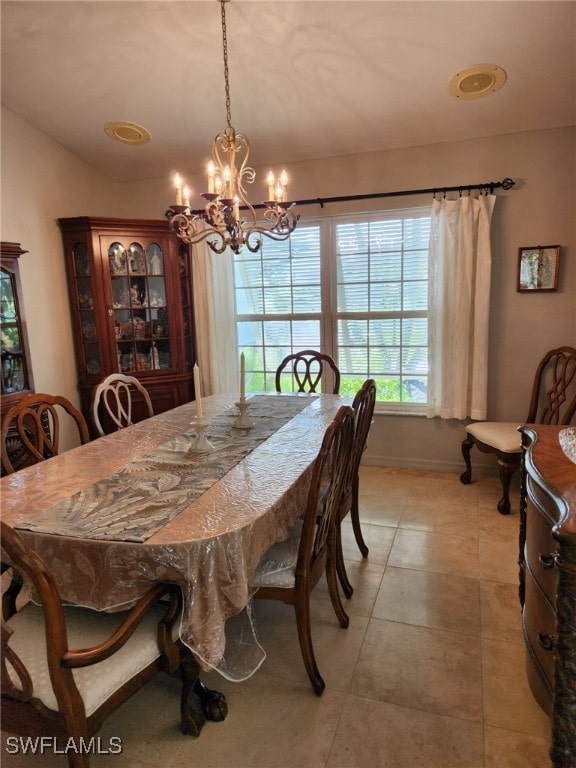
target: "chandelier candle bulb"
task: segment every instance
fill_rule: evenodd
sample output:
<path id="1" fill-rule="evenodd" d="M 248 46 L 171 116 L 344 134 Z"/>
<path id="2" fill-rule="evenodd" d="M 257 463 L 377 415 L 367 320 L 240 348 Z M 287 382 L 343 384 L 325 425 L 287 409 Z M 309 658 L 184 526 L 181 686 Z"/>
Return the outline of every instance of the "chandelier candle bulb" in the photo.
<path id="1" fill-rule="evenodd" d="M 185 185 L 183 192 L 183 202 L 184 206 L 189 207 L 190 207 L 190 192 L 189 188 Z"/>
<path id="2" fill-rule="evenodd" d="M 193 371 L 194 391 L 195 395 L 196 415 L 197 421 L 203 418 L 201 395 L 200 383 L 199 368 L 197 362 L 194 366 Z"/>
<path id="3" fill-rule="evenodd" d="M 180 175 L 176 174 L 174 178 L 174 181 L 176 189 L 176 205 L 181 207 L 182 203 L 182 192 L 181 187 L 182 181 Z"/>
<path id="4" fill-rule="evenodd" d="M 239 203 L 239 199 L 237 196 L 234 200 L 233 216 L 236 221 L 239 221 L 240 219 Z"/>
<path id="5" fill-rule="evenodd" d="M 282 202 L 283 200 L 283 193 L 282 186 L 280 182 L 278 182 L 276 186 L 276 190 L 275 197 L 276 202 Z"/>
<path id="6" fill-rule="evenodd" d="M 213 194 L 215 190 L 215 169 L 214 162 L 210 161 L 207 168 L 208 176 L 208 193 Z"/>
<path id="7" fill-rule="evenodd" d="M 283 170 L 280 177 L 280 182 L 282 186 L 282 202 L 287 202 L 288 199 L 287 194 L 287 190 L 288 178 L 286 170 Z"/>
<path id="8" fill-rule="evenodd" d="M 274 188 L 275 180 L 273 172 L 269 171 L 267 178 L 268 190 L 268 200 L 273 202 L 274 198 Z"/>
<path id="9" fill-rule="evenodd" d="M 232 196 L 231 183 L 230 185 L 231 179 L 231 171 L 230 166 L 226 165 L 223 172 L 224 178 L 224 193 L 227 199 L 230 199 Z"/>

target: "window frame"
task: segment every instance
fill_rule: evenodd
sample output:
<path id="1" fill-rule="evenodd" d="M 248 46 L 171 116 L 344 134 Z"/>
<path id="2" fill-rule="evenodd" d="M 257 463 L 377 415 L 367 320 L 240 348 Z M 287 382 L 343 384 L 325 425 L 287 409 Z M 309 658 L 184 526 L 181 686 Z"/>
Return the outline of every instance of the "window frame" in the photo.
<path id="1" fill-rule="evenodd" d="M 320 347 L 321 351 L 332 356 L 339 365 L 338 330 L 338 320 L 347 318 L 364 320 L 372 318 L 381 319 L 393 318 L 429 317 L 429 306 L 421 310 L 401 310 L 359 313 L 338 311 L 338 258 L 336 235 L 338 226 L 346 222 L 353 223 L 376 222 L 384 219 L 407 218 L 432 218 L 429 206 L 418 205 L 408 207 L 387 209 L 313 217 L 301 220 L 298 230 L 310 227 L 318 227 L 319 234 L 320 274 L 320 308 L 319 317 Z M 416 403 L 376 400 L 375 413 L 421 416 L 426 414 L 427 402 Z M 238 314 L 235 306 L 236 330 L 239 322 L 278 319 L 287 320 L 287 314 L 254 316 Z M 293 314 L 288 319 L 304 320 L 308 316 Z"/>

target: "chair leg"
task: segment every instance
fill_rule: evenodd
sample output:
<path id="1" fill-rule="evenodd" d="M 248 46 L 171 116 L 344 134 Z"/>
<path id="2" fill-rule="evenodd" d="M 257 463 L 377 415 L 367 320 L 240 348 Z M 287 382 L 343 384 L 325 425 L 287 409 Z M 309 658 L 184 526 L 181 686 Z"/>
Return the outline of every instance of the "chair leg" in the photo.
<path id="1" fill-rule="evenodd" d="M 89 756 L 87 751 L 82 748 L 82 742 L 88 745 L 89 739 L 88 727 L 85 714 L 70 706 L 71 702 L 68 705 L 62 713 L 65 725 L 65 736 L 59 737 L 57 739 L 58 748 L 63 747 L 72 740 L 76 748 L 66 749 L 67 760 L 69 768 L 89 768 Z"/>
<path id="2" fill-rule="evenodd" d="M 464 472 L 461 474 L 460 479 L 461 483 L 466 484 L 471 484 L 472 471 L 470 457 L 470 453 L 475 441 L 468 434 L 462 443 L 461 449 L 466 468 Z"/>
<path id="3" fill-rule="evenodd" d="M 348 578 L 345 566 L 343 553 L 341 527 L 339 524 L 336 529 L 335 563 L 338 579 L 345 595 L 348 599 L 351 598 L 354 590 Z"/>
<path id="4" fill-rule="evenodd" d="M 319 696 L 323 693 L 325 687 L 325 683 L 320 673 L 315 659 L 312 640 L 310 621 L 310 607 L 308 594 L 300 594 L 296 596 L 294 604 L 299 641 L 302 656 L 307 673 L 315 693 Z"/>
<path id="5" fill-rule="evenodd" d="M 328 555 L 326 566 L 326 577 L 330 598 L 336 615 L 342 628 L 347 628 L 349 624 L 349 618 L 342 604 L 338 587 L 338 582 L 340 575 L 338 571 L 338 549 L 341 554 L 341 543 L 336 541 L 334 547 L 335 551 L 333 556 Z M 350 588 L 351 592 L 347 597 L 351 596 L 353 589 L 347 579 L 345 568 L 343 573 Z M 346 595 L 346 591 L 343 586 L 343 588 Z"/>
<path id="6" fill-rule="evenodd" d="M 503 493 L 502 497 L 498 503 L 497 508 L 500 513 L 504 515 L 509 514 L 511 510 L 511 506 L 509 498 L 509 491 L 512 477 L 518 466 L 518 462 L 507 463 L 500 459 L 499 458 L 500 472 L 500 478 L 502 485 Z"/>
<path id="7" fill-rule="evenodd" d="M 66 750 L 67 756 L 68 768 L 89 768 L 89 757 L 87 753 L 83 751 L 79 748 L 77 753 L 74 749 Z M 79 740 L 74 743 L 79 744 Z M 88 740 L 85 742 L 88 743 Z"/>
<path id="8" fill-rule="evenodd" d="M 367 558 L 369 550 L 363 538 L 360 522 L 359 513 L 359 479 L 357 475 L 353 485 L 351 511 L 350 509 L 351 520 L 356 541 L 363 558 Z"/>

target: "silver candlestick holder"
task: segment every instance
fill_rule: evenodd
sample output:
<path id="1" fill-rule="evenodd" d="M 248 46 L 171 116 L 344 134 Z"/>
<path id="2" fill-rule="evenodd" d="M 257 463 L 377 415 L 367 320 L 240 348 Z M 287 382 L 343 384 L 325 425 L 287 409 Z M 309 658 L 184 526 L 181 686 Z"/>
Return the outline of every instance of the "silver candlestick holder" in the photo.
<path id="1" fill-rule="evenodd" d="M 210 424 L 210 420 L 203 418 L 195 418 L 190 424 L 196 430 L 196 435 L 191 442 L 189 450 L 197 452 L 211 452 L 215 450 L 214 445 L 206 438 L 205 434 L 207 429 Z"/>
<path id="2" fill-rule="evenodd" d="M 249 429 L 254 427 L 254 421 L 248 416 L 247 411 L 250 406 L 250 402 L 244 398 L 240 398 L 235 404 L 239 411 L 239 415 L 235 419 L 233 426 L 238 429 Z"/>

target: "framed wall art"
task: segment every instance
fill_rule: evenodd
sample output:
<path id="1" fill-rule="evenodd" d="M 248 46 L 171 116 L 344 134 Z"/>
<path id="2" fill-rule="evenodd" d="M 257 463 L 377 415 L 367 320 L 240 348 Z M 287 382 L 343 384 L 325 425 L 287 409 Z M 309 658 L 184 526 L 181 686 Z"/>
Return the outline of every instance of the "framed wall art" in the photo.
<path id="1" fill-rule="evenodd" d="M 560 250 L 559 244 L 550 246 L 523 247 L 519 248 L 518 270 L 518 279 L 517 292 L 546 291 L 557 291 L 558 281 Z"/>

